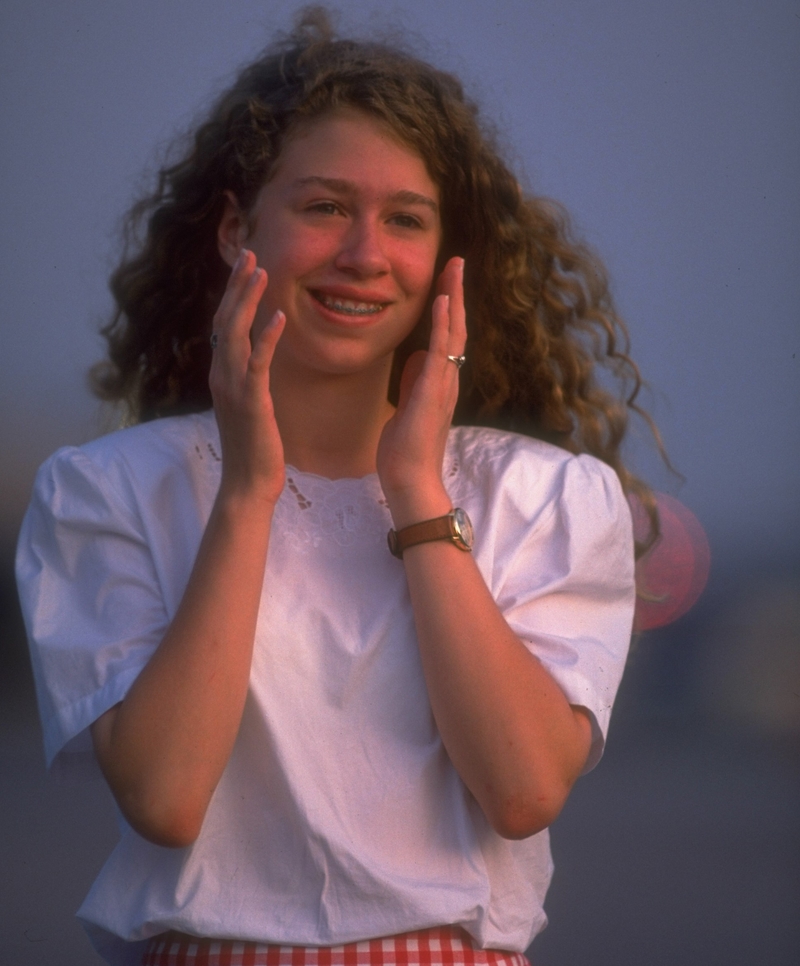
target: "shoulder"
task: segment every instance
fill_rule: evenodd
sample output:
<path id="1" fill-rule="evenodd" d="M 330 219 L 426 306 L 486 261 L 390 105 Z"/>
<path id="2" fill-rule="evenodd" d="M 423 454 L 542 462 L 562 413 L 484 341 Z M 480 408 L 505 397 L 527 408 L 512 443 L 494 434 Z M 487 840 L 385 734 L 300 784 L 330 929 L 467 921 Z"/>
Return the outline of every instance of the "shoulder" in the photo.
<path id="1" fill-rule="evenodd" d="M 203 471 L 211 458 L 207 448 L 202 461 L 198 455 L 205 443 L 214 441 L 212 415 L 161 419 L 112 433 L 81 446 L 66 447 L 53 454 L 39 470 L 31 502 L 22 524 L 17 547 L 16 570 L 21 604 L 28 631 L 48 761 L 69 744 L 69 752 L 58 767 L 96 769 L 86 728 L 121 699 L 156 647 L 179 604 L 204 530 L 204 509 L 213 499 L 213 474 Z"/>
<path id="2" fill-rule="evenodd" d="M 160 419 L 118 430 L 79 446 L 66 446 L 56 451 L 41 467 L 40 474 L 74 467 L 92 468 L 95 472 L 103 474 L 110 482 L 121 478 L 144 478 L 154 474 L 158 475 L 194 458 L 199 461 L 219 462 L 219 441 L 213 414 L 210 412 Z"/>
<path id="3" fill-rule="evenodd" d="M 500 498 L 524 506 L 543 506 L 562 499 L 572 504 L 591 494 L 616 507 L 624 498 L 619 480 L 613 469 L 589 454 L 576 455 L 544 441 L 514 433 L 480 427 L 455 427 L 451 432 L 448 444 L 448 464 L 444 472 L 458 478 L 459 488 L 477 489 L 496 499 Z"/>
<path id="4" fill-rule="evenodd" d="M 203 413 L 157 419 L 113 432 L 74 449 L 83 457 L 103 469 L 110 470 L 117 464 L 125 463 L 135 470 L 172 464 L 185 460 L 192 452 L 198 457 L 219 459 L 219 446 L 215 420 L 212 411 Z"/>
<path id="5" fill-rule="evenodd" d="M 219 443 L 213 412 L 161 419 L 119 430 L 82 445 L 62 447 L 46 460 L 38 471 L 34 488 L 34 501 L 48 505 L 56 512 L 106 505 L 123 513 L 150 502 L 159 492 L 163 497 L 169 492 L 198 492 L 197 483 L 217 473 L 216 465 L 219 461 Z"/>

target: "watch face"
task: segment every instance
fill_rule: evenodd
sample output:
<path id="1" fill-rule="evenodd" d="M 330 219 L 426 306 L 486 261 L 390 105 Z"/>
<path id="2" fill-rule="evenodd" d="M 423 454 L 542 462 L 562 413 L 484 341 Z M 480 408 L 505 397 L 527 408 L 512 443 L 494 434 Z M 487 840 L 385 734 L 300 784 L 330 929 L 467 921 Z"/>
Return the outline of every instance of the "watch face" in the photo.
<path id="1" fill-rule="evenodd" d="M 457 540 L 462 544 L 464 549 L 471 550 L 473 545 L 474 539 L 473 528 L 468 514 L 462 508 L 455 508 L 453 512 L 453 521 Z"/>

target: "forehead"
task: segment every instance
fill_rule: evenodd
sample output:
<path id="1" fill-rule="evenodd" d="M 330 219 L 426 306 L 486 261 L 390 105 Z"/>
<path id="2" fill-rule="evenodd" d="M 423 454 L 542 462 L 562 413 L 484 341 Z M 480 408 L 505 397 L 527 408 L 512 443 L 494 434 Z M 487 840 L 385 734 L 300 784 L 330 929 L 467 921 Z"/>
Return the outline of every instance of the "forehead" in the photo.
<path id="1" fill-rule="evenodd" d="M 300 122 L 288 135 L 269 181 L 285 183 L 311 177 L 346 180 L 365 187 L 382 184 L 396 192 L 404 190 L 427 194 L 439 202 L 439 190 L 422 156 L 414 147 L 403 141 L 387 123 L 367 113 L 349 107 L 340 108 L 316 118 Z"/>

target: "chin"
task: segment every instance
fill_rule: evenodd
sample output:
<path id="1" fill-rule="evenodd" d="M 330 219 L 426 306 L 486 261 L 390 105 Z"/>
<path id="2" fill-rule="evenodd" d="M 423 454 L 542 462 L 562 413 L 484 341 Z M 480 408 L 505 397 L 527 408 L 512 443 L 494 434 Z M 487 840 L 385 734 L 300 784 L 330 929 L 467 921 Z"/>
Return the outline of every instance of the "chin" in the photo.
<path id="1" fill-rule="evenodd" d="M 370 371 L 385 372 L 387 376 L 391 370 L 394 349 L 382 354 L 365 351 L 366 346 L 346 345 L 307 348 L 303 351 L 285 352 L 279 356 L 276 352 L 275 362 L 282 368 L 289 368 L 298 377 L 302 378 L 304 373 L 310 376 L 314 374 L 333 376 L 351 376 Z"/>

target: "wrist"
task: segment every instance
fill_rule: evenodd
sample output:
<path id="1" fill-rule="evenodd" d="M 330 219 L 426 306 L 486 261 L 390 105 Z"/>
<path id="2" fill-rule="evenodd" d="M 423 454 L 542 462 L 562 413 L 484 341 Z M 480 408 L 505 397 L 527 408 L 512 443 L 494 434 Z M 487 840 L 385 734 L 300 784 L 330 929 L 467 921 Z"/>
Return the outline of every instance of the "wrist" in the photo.
<path id="1" fill-rule="evenodd" d="M 474 536 L 472 524 L 468 515 L 463 508 L 455 508 L 446 514 L 414 524 L 398 530 L 390 530 L 386 537 L 391 554 L 402 560 L 406 551 L 421 544 L 443 541 L 454 544 L 459 550 L 469 552 L 473 549 Z"/>
<path id="2" fill-rule="evenodd" d="M 406 491 L 396 491 L 390 494 L 385 494 L 395 528 L 397 530 L 450 513 L 453 506 L 452 501 L 443 485 L 439 482 L 438 486 L 433 486 L 426 488 L 415 487 Z"/>
<path id="3" fill-rule="evenodd" d="M 215 503 L 217 511 L 227 517 L 240 517 L 252 520 L 271 520 L 276 505 L 282 491 L 282 485 L 278 489 L 274 483 L 267 484 L 254 481 L 246 482 L 239 480 L 226 480 L 223 476 Z"/>

